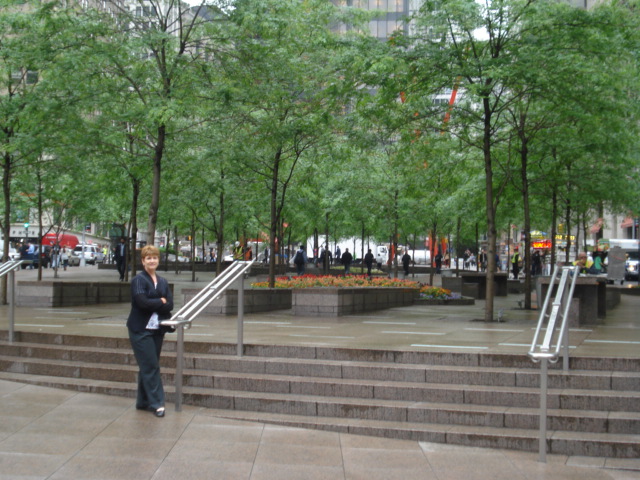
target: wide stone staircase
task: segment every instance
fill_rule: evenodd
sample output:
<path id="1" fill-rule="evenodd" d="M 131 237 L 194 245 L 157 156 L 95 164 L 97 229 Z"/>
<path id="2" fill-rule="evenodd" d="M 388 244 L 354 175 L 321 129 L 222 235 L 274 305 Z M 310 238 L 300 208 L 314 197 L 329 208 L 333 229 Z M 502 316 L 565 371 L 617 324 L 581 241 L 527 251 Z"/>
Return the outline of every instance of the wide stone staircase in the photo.
<path id="1" fill-rule="evenodd" d="M 185 342 L 184 403 L 214 409 L 216 414 L 223 417 L 359 434 L 473 446 L 538 451 L 539 366 L 532 363 L 526 355 L 479 353 L 411 352 L 300 346 L 245 345 L 245 356 L 237 357 L 235 345 L 194 342 Z M 640 458 L 640 359 L 572 357 L 570 374 L 564 374 L 557 365 L 551 367 L 549 376 L 547 452 L 557 454 L 625 458 Z M 32 384 L 135 398 L 137 368 L 128 339 L 17 332 L 13 343 L 7 342 L 7 332 L 0 332 L 0 378 Z M 162 359 L 164 380 L 168 401 L 174 401 L 175 342 L 166 341 Z"/>

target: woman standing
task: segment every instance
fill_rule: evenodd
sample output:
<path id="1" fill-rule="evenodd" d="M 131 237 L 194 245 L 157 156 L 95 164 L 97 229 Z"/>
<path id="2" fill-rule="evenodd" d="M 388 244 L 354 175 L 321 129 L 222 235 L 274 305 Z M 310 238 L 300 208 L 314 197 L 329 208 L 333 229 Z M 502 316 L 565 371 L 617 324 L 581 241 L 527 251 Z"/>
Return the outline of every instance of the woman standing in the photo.
<path id="1" fill-rule="evenodd" d="M 173 307 L 172 293 L 166 280 L 156 275 L 156 270 L 159 264 L 159 249 L 154 246 L 148 245 L 142 248 L 141 255 L 143 271 L 134 277 L 131 283 L 131 295 L 132 307 L 127 322 L 130 341 L 139 367 L 136 409 L 152 411 L 158 417 L 163 417 L 165 412 L 164 401 L 164 392 L 160 374 L 159 360 L 164 336 L 167 331 L 173 331 L 173 329 L 161 326 L 160 321 L 170 318 L 170 313 Z"/>

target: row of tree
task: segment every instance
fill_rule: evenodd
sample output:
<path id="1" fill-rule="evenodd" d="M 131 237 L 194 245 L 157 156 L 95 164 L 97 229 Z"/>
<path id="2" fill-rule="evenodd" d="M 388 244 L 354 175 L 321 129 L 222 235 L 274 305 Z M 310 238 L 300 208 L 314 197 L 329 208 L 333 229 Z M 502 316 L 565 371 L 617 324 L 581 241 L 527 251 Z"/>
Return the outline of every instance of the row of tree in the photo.
<path id="1" fill-rule="evenodd" d="M 564 223 L 568 226 L 603 209 L 625 212 L 638 206 L 638 72 L 639 32 L 637 2 L 611 2 L 588 11 L 545 0 L 495 0 L 482 5 L 472 0 L 425 1 L 414 17 L 385 43 L 366 34 L 366 25 L 375 13 L 337 6 L 327 0 L 241 0 L 190 7 L 180 2 L 141 2 L 138 10 L 83 10 L 54 2 L 4 0 L 0 9 L 0 147 L 3 182 L 2 236 L 9 239 L 9 227 L 19 209 L 28 207 L 61 226 L 72 219 L 128 225 L 134 239 L 141 221 L 150 240 L 160 231 L 195 237 L 200 231 L 223 252 L 226 242 L 268 231 L 271 252 L 319 231 L 334 237 L 362 236 L 395 241 L 428 232 L 432 238 L 453 233 L 459 238 L 479 227 L 488 234 L 489 276 L 494 274 L 497 232 L 516 222 L 527 230 Z M 493 319 L 492 288 L 488 288 L 486 320 Z M 458 94 L 454 104 L 442 100 L 453 90 Z M 271 255 L 270 278 L 275 278 L 276 255 Z"/>

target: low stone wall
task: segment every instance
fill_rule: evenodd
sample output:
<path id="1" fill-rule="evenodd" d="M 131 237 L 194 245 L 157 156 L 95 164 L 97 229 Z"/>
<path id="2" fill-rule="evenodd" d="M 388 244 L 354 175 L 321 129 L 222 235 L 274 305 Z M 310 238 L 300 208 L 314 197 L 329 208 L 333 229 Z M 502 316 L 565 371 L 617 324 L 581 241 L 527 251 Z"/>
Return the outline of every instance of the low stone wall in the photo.
<path id="1" fill-rule="evenodd" d="M 475 305 L 475 299 L 471 297 L 463 297 L 462 298 L 448 299 L 424 299 L 420 298 L 415 301 L 415 305 L 432 306 L 446 305 L 453 306 L 462 306 Z"/>
<path id="2" fill-rule="evenodd" d="M 292 291 L 288 289 L 244 289 L 244 313 L 255 313 L 279 310 L 286 310 L 291 309 L 292 303 Z M 229 289 L 224 292 L 221 297 L 215 300 L 207 306 L 203 313 L 211 315 L 237 315 L 238 311 L 238 289 Z M 201 290 L 195 289 L 182 289 L 184 304 L 191 300 Z"/>
<path id="3" fill-rule="evenodd" d="M 379 287 L 343 288 L 322 288 L 293 289 L 292 306 L 294 315 L 307 316 L 326 316 L 333 317 L 398 307 L 412 305 L 418 296 L 418 289 L 390 288 Z"/>
<path id="4" fill-rule="evenodd" d="M 616 286 L 608 285 L 608 290 L 610 289 L 614 289 L 619 291 L 620 295 L 640 296 L 640 288 L 631 288 L 628 286 Z"/>
<path id="5" fill-rule="evenodd" d="M 95 282 L 29 281 L 18 281 L 16 292 L 16 305 L 23 307 L 64 307 L 110 303 L 123 303 L 131 301 L 130 290 L 130 284 L 118 282 Z"/>

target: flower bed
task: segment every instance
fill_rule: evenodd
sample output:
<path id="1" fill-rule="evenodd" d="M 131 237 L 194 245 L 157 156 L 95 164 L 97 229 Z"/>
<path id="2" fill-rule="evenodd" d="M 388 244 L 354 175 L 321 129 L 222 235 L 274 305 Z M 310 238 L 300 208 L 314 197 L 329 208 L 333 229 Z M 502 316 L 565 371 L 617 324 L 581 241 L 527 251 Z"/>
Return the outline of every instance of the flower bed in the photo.
<path id="1" fill-rule="evenodd" d="M 457 299 L 461 298 L 461 295 L 457 293 L 454 293 L 450 290 L 444 288 L 431 286 L 423 286 L 420 290 L 420 298 L 427 299 L 433 299 L 446 300 Z"/>
<path id="2" fill-rule="evenodd" d="M 383 277 L 351 276 L 326 276 L 304 275 L 297 277 L 277 277 L 275 283 L 275 289 L 291 289 L 293 314 L 303 316 L 326 316 L 333 317 L 402 306 L 412 305 L 417 296 L 420 285 L 418 282 Z M 255 289 L 268 288 L 268 282 L 260 282 L 251 284 Z"/>
<path id="3" fill-rule="evenodd" d="M 274 288 L 288 288 L 295 289 L 312 288 L 335 287 L 344 288 L 373 287 L 400 288 L 407 288 L 416 289 L 420 288 L 419 282 L 385 277 L 374 277 L 370 278 L 365 275 L 339 276 L 306 274 L 302 276 L 288 277 L 276 277 Z M 257 282 L 252 284 L 252 288 L 269 288 L 268 282 Z"/>
<path id="4" fill-rule="evenodd" d="M 415 304 L 424 305 L 475 305 L 475 299 L 467 297 L 462 297 L 459 293 L 455 293 L 450 290 L 439 287 L 425 286 L 420 289 L 420 295 Z"/>
<path id="5" fill-rule="evenodd" d="M 309 274 L 297 277 L 276 277 L 274 289 L 290 289 L 292 293 L 292 306 L 294 315 L 307 316 L 327 316 L 332 317 L 359 313 L 415 304 L 426 305 L 474 305 L 474 299 L 461 296 L 446 289 L 438 287 L 422 286 L 419 282 L 385 277 L 351 276 L 321 276 Z M 268 289 L 268 282 L 258 282 L 251 285 L 255 289 Z"/>

